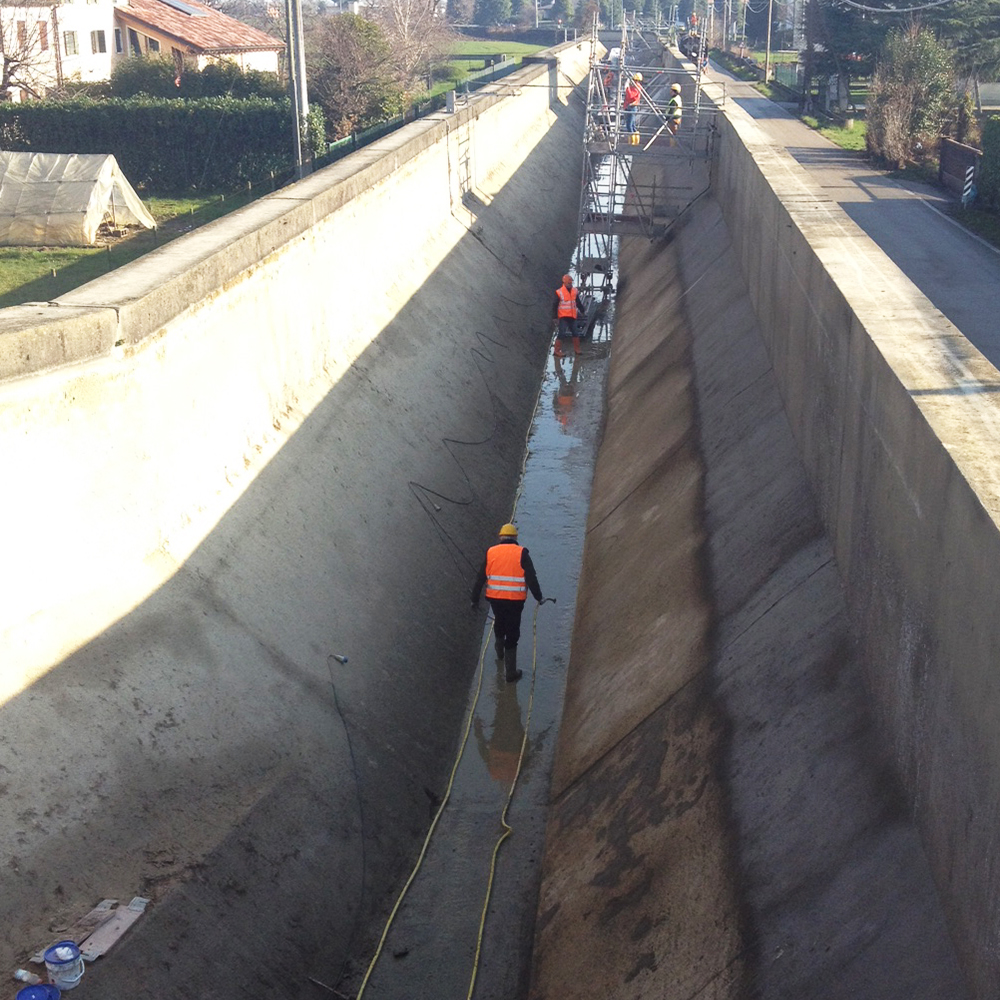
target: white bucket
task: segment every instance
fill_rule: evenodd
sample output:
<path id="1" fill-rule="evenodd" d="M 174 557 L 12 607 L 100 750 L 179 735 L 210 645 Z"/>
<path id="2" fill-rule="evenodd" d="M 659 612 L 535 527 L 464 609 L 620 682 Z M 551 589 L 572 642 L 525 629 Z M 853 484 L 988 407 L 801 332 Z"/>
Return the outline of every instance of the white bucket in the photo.
<path id="1" fill-rule="evenodd" d="M 66 940 L 58 942 L 44 951 L 44 959 L 50 982 L 61 991 L 73 989 L 78 985 L 84 973 L 84 962 L 79 949 L 73 941 Z"/>

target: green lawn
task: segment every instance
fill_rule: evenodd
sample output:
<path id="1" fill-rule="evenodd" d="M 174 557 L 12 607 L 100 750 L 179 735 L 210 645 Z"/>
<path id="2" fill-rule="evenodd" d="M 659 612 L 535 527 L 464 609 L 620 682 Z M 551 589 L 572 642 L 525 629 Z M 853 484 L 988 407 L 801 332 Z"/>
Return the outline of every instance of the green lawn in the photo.
<path id="1" fill-rule="evenodd" d="M 434 84 L 426 96 L 432 96 L 461 87 L 471 71 L 485 69 L 487 58 L 505 54 L 508 62 L 513 61 L 519 63 L 524 55 L 530 55 L 542 50 L 545 46 L 520 42 L 502 41 L 494 41 L 483 39 L 462 38 L 452 45 L 450 53 L 455 55 L 482 56 L 482 59 L 449 61 L 446 56 L 434 73 Z"/>
<path id="2" fill-rule="evenodd" d="M 848 150 L 863 151 L 866 147 L 866 122 L 862 119 L 854 119 L 852 128 L 837 124 L 826 118 L 821 120 L 809 115 L 802 115 L 800 120 L 842 148 Z"/>
<path id="3" fill-rule="evenodd" d="M 237 195 L 209 195 L 182 198 L 149 196 L 142 200 L 159 225 L 156 231 L 140 231 L 126 238 L 93 247 L 47 248 L 0 247 L 0 308 L 35 301 L 48 301 L 141 256 L 186 232 L 247 204 L 256 196 L 248 192 Z"/>

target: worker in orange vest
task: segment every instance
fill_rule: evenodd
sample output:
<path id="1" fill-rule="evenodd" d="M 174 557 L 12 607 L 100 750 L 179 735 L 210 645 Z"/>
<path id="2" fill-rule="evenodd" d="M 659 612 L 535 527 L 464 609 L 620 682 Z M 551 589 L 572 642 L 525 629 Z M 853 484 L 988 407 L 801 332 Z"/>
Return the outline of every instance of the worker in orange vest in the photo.
<path id="1" fill-rule="evenodd" d="M 629 140 L 630 144 L 638 144 L 639 139 L 638 135 L 636 118 L 640 100 L 641 92 L 640 85 L 643 80 L 642 72 L 637 72 L 632 77 L 625 89 L 623 97 L 623 109 L 625 113 L 624 124 L 624 131 L 630 133 Z"/>
<path id="2" fill-rule="evenodd" d="M 520 620 L 529 589 L 538 603 L 544 600 L 528 550 L 518 544 L 518 531 L 515 525 L 506 522 L 499 530 L 499 542 L 489 548 L 471 592 L 472 607 L 477 608 L 483 587 L 494 614 L 495 647 L 497 659 L 504 663 L 506 681 L 513 684 L 524 674 L 517 667 L 516 647 L 520 636 Z"/>
<path id="3" fill-rule="evenodd" d="M 554 346 L 554 356 L 559 357 L 565 356 L 560 342 L 571 337 L 575 354 L 581 354 L 580 338 L 577 332 L 578 306 L 578 291 L 573 285 L 573 278 L 568 274 L 563 276 L 561 286 L 555 290 L 553 305 L 553 329 L 558 333 Z"/>

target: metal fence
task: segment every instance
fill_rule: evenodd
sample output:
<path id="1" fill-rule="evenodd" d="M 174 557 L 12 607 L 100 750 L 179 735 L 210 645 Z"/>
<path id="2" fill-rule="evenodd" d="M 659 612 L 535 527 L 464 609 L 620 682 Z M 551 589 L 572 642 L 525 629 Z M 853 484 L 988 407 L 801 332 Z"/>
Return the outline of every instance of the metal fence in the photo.
<path id="1" fill-rule="evenodd" d="M 394 131 L 406 124 L 446 106 L 447 94 L 440 94 L 428 100 L 414 105 L 404 113 L 330 143 L 326 153 L 314 160 L 314 168 L 326 166 Z M 458 92 L 466 95 L 510 74 L 521 67 L 520 60 L 513 59 L 470 72 Z"/>

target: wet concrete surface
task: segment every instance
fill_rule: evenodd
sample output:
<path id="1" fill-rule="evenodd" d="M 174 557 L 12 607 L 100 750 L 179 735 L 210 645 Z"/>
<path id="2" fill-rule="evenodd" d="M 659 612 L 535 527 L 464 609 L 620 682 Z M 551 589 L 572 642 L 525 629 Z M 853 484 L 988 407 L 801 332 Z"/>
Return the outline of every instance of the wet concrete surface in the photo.
<path id="1" fill-rule="evenodd" d="M 517 684 L 506 684 L 495 654 L 489 615 L 467 701 L 466 721 L 457 751 L 453 785 L 432 790 L 434 804 L 448 796 L 421 863 L 389 927 L 384 943 L 361 996 L 391 1000 L 420 997 L 460 1000 L 470 994 L 480 1000 L 505 1000 L 526 994 L 551 767 L 562 704 L 594 458 L 601 429 L 612 317 L 609 311 L 599 321 L 581 356 L 547 359 L 526 450 L 524 468 L 512 520 L 519 526 L 519 542 L 529 549 L 547 602 L 527 601 L 518 653 L 524 676 Z M 502 818 L 507 803 L 508 837 Z"/>

